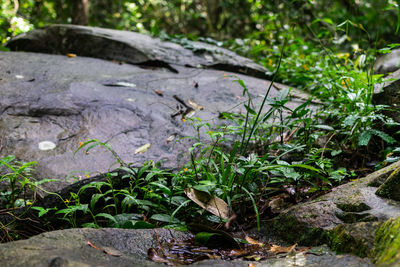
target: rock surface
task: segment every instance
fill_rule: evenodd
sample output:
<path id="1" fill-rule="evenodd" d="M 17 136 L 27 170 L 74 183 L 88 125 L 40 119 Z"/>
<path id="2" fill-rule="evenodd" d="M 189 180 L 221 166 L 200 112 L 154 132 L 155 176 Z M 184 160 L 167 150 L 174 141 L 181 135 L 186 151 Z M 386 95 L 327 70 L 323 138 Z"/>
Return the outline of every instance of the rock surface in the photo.
<path id="1" fill-rule="evenodd" d="M 152 262 L 147 257 L 147 249 L 159 247 L 156 234 L 161 245 L 170 242 L 173 238 L 177 241 L 187 239 L 189 235 L 182 232 L 167 229 L 143 230 L 109 229 L 77 229 L 61 230 L 42 234 L 26 240 L 0 244 L 0 261 L 4 267 L 25 266 L 97 266 L 166 266 L 165 264 Z M 253 262 L 255 266 L 327 266 L 372 266 L 368 260 L 349 255 L 336 255 L 325 247 L 314 248 L 312 253 L 295 253 L 283 258 L 266 260 L 261 262 Z M 236 266 L 245 267 L 249 266 L 249 262 L 239 261 L 206 260 L 195 263 L 194 266 Z M 89 245 L 88 241 L 97 248 Z"/>
<path id="2" fill-rule="evenodd" d="M 175 72 L 180 72 L 175 66 L 179 66 L 196 68 L 200 66 L 208 68 L 212 68 L 240 73 L 266 78 L 266 74 L 267 69 L 246 58 L 240 56 L 230 51 L 217 46 L 199 42 L 185 41 L 183 46 L 179 44 L 165 41 L 145 35 L 133 32 L 107 29 L 102 28 L 73 25 L 52 25 L 21 34 L 7 42 L 6 46 L 15 51 L 37 52 L 53 54 L 60 54 L 64 55 L 71 53 L 82 56 L 122 61 L 129 63 L 159 66 L 163 66 Z"/>
<path id="3" fill-rule="evenodd" d="M 388 220 L 400 218 L 400 202 L 381 198 L 376 195 L 377 187 L 383 181 L 392 173 L 400 167 L 400 162 L 397 162 L 358 180 L 339 186 L 329 193 L 312 201 L 294 206 L 288 209 L 275 218 L 262 223 L 261 234 L 269 237 L 276 235 L 282 237 L 291 243 L 298 242 L 304 245 L 318 245 L 323 243 L 327 243 L 336 251 L 356 254 L 365 257 L 365 256 L 374 257 L 375 253 L 375 241 L 376 237 L 375 232 L 382 224 Z"/>
<path id="4" fill-rule="evenodd" d="M 387 179 L 378 189 L 375 194 L 381 197 L 390 199 L 398 201 L 400 201 L 400 176 L 398 170 L 397 172 L 393 172 Z"/>
<path id="5" fill-rule="evenodd" d="M 389 75 L 385 78 L 386 82 L 378 84 L 376 84 L 374 90 L 373 101 L 375 104 L 386 105 L 390 107 L 390 110 L 386 110 L 383 112 L 397 122 L 400 122 L 400 111 L 399 113 L 400 99 L 400 70 L 398 70 L 393 73 Z"/>
<path id="6" fill-rule="evenodd" d="M 375 63 L 374 66 L 375 73 L 382 74 L 386 74 L 390 72 L 394 72 L 400 68 L 400 49 L 395 49 L 390 52 L 390 53 L 382 55 L 383 56 L 378 57 L 378 58 Z"/>
<path id="7" fill-rule="evenodd" d="M 204 107 L 203 111 L 195 108 L 195 115 L 215 125 L 220 112 L 227 111 L 245 112 L 241 104 L 242 89 L 239 84 L 232 81 L 238 78 L 243 79 L 253 97 L 263 94 L 269 85 L 267 81 L 242 75 L 229 76 L 234 74 L 214 70 L 196 69 L 174 66 L 180 73 L 173 73 L 163 68 L 148 69 L 129 64 L 119 64 L 98 59 L 80 57 L 70 58 L 63 56 L 30 53 L 0 52 L 0 137 L 2 141 L 0 156 L 12 154 L 24 161 L 35 160 L 39 163 L 37 177 L 42 178 L 56 178 L 64 183 L 59 184 L 51 183 L 54 191 L 71 182 L 66 177 L 77 177 L 95 172 L 104 172 L 116 167 L 114 158 L 110 152 L 100 148 L 93 149 L 88 156 L 81 152 L 74 155 L 74 151 L 79 147 L 78 142 L 82 142 L 95 138 L 108 143 L 125 162 L 140 165 L 147 160 L 162 161 L 162 165 L 167 168 L 177 168 L 185 163 L 187 150 L 190 146 L 188 139 L 176 141 L 183 137 L 196 135 L 189 122 L 181 121 L 182 115 L 171 117 L 177 110 L 177 106 L 183 106 L 172 96 L 176 95 L 188 104 L 188 99 Z M 144 153 L 135 153 L 136 149 L 146 144 L 151 144 L 150 149 Z M 276 96 L 278 89 L 272 88 L 270 96 Z M 300 103 L 291 102 L 289 106 L 293 108 Z M 167 138 L 175 136 L 175 140 L 168 143 Z M 160 90 L 164 96 L 159 96 L 154 90 Z M 278 85 L 280 89 L 286 86 Z M 256 101 L 261 102 L 259 96 Z"/>

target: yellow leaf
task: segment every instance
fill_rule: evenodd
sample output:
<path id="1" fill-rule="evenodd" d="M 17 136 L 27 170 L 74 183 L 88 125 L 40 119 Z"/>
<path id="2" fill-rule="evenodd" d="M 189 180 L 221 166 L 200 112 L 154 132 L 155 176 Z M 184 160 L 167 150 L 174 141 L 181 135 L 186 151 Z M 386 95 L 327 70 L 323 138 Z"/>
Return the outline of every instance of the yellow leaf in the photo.
<path id="1" fill-rule="evenodd" d="M 76 56 L 76 54 L 71 53 L 67 53 L 66 56 L 70 58 L 75 58 Z"/>
<path id="2" fill-rule="evenodd" d="M 142 154 L 146 152 L 151 146 L 151 144 L 149 143 L 146 144 L 136 149 L 134 153 L 135 154 L 141 153 Z"/>
<path id="3" fill-rule="evenodd" d="M 253 245 L 257 245 L 260 246 L 260 247 L 264 245 L 263 243 L 256 240 L 248 236 L 245 236 L 245 240 L 249 243 Z"/>

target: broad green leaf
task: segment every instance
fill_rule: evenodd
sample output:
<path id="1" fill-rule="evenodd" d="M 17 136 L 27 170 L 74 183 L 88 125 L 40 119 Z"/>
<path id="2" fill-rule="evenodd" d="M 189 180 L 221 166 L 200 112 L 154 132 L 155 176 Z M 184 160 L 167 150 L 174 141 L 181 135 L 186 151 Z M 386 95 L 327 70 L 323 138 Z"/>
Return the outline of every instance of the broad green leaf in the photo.
<path id="1" fill-rule="evenodd" d="M 167 214 L 155 214 L 151 216 L 151 219 L 158 221 L 170 223 L 179 223 L 179 220 L 175 218 L 171 218 L 171 216 Z"/>
<path id="2" fill-rule="evenodd" d="M 113 225 L 118 225 L 118 223 L 116 219 L 114 218 L 115 217 L 107 213 L 100 213 L 95 215 L 96 219 L 98 217 L 103 217 L 109 220 L 113 223 L 115 224 Z"/>

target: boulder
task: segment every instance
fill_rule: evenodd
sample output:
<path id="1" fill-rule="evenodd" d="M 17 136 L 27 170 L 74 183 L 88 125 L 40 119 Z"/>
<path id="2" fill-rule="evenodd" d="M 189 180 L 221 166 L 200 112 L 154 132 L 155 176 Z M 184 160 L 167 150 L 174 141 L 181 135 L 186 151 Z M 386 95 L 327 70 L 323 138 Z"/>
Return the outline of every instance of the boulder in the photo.
<path id="1" fill-rule="evenodd" d="M 390 117 L 396 122 L 400 122 L 400 111 L 399 113 L 400 99 L 400 70 L 398 70 L 393 73 L 389 75 L 385 78 L 385 82 L 375 85 L 373 99 L 374 104 L 386 105 L 391 108 L 389 110 L 385 110 L 384 113 Z"/>
<path id="2" fill-rule="evenodd" d="M 83 56 L 121 61 L 128 63 L 141 65 L 160 66 L 165 67 L 174 72 L 180 72 L 175 66 L 180 66 L 196 68 L 200 67 L 230 71 L 265 78 L 269 77 L 266 75 L 267 69 L 255 63 L 249 59 L 242 57 L 230 51 L 217 46 L 205 43 L 185 40 L 180 42 L 181 44 L 161 40 L 161 39 L 133 32 L 75 25 L 52 25 L 21 34 L 7 42 L 5 45 L 13 51 L 37 52 L 52 54 L 74 54 L 79 56 Z"/>
<path id="3" fill-rule="evenodd" d="M 377 195 L 384 198 L 388 198 L 393 200 L 400 201 L 400 178 L 398 170 L 397 170 L 391 174 L 384 183 L 380 186 L 376 192 L 376 196 Z"/>
<path id="4" fill-rule="evenodd" d="M 395 49 L 390 52 L 390 53 L 382 55 L 383 56 L 378 57 L 374 65 L 374 67 L 375 73 L 380 74 L 386 74 L 392 72 L 394 72 L 400 68 L 400 49 Z"/>
<path id="5" fill-rule="evenodd" d="M 400 218 L 400 201 L 384 199 L 376 195 L 377 186 L 400 167 L 400 162 L 397 162 L 358 180 L 340 186 L 336 188 L 331 192 L 309 202 L 296 205 L 286 210 L 275 218 L 263 222 L 260 233 L 265 236 L 280 236 L 290 243 L 297 242 L 304 245 L 319 245 L 325 243 L 329 244 L 336 251 L 341 252 L 352 253 L 364 257 L 375 257 L 375 232 L 384 222 L 395 219 Z"/>
<path id="6" fill-rule="evenodd" d="M 12 266 L 122 266 L 161 266 L 147 259 L 147 249 L 158 247 L 157 238 L 162 244 L 170 242 L 172 239 L 181 240 L 187 238 L 191 235 L 182 232 L 164 229 L 148 230 L 102 229 L 85 229 L 70 229 L 44 233 L 26 240 L 11 242 L 0 245 L 0 260 L 3 267 Z"/>
<path id="7" fill-rule="evenodd" d="M 146 67 L 129 64 L 123 64 L 92 58 L 16 52 L 0 52 L 0 157 L 12 154 L 22 161 L 38 161 L 36 176 L 40 179 L 49 178 L 58 179 L 58 183 L 47 184 L 47 189 L 55 191 L 72 182 L 83 177 L 105 172 L 116 167 L 116 160 L 112 153 L 101 147 L 97 147 L 86 154 L 82 151 L 74 154 L 80 143 L 93 138 L 108 143 L 124 162 L 139 166 L 148 160 L 160 162 L 164 168 L 178 168 L 187 162 L 187 150 L 193 141 L 182 137 L 197 135 L 190 121 L 184 121 L 188 110 L 214 127 L 219 123 L 226 123 L 218 119 L 219 113 L 228 111 L 245 112 L 242 102 L 246 99 L 242 96 L 243 88 L 233 80 L 242 79 L 255 99 L 255 104 L 262 102 L 260 95 L 265 94 L 270 82 L 248 76 L 215 70 L 189 68 L 176 65 L 177 73 L 161 67 Z M 276 96 L 280 89 L 288 87 L 277 84 L 270 92 L 271 97 Z M 149 150 L 138 153 L 137 149 L 147 144 L 151 144 Z M 301 104 L 303 100 L 289 102 L 289 107 L 293 108 Z M 207 131 L 203 128 L 201 134 Z"/>

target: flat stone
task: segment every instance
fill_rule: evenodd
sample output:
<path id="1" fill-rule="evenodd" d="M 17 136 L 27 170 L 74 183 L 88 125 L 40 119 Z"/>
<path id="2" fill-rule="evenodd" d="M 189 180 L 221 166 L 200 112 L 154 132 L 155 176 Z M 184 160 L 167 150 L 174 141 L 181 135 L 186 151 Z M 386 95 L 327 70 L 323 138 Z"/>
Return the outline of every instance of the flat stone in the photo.
<path id="1" fill-rule="evenodd" d="M 0 137 L 2 141 L 0 157 L 12 154 L 22 161 L 38 161 L 36 177 L 40 179 L 55 178 L 60 182 L 46 184 L 46 189 L 55 191 L 76 180 L 118 167 L 112 153 L 101 147 L 96 147 L 86 154 L 82 151 L 74 153 L 79 147 L 79 143 L 94 138 L 108 143 L 124 162 L 140 166 L 147 160 L 161 162 L 164 168 L 178 168 L 188 161 L 188 149 L 195 140 L 181 139 L 187 136 L 196 136 L 196 131 L 190 121 L 182 122 L 182 115 L 171 117 L 177 110 L 177 106 L 183 106 L 173 96 L 177 96 L 189 107 L 189 100 L 199 106 L 193 108 L 195 115 L 213 126 L 227 122 L 217 118 L 223 112 L 245 112 L 242 93 L 244 89 L 234 80 L 242 78 L 255 102 L 258 106 L 270 83 L 257 78 L 216 70 L 198 69 L 174 66 L 180 73 L 175 73 L 163 68 L 145 68 L 130 64 L 120 64 L 94 58 L 80 57 L 70 58 L 66 56 L 16 52 L 0 52 Z M 271 89 L 270 97 L 275 97 L 284 85 L 277 84 Z M 305 101 L 294 97 L 287 107 L 294 108 Z M 142 153 L 135 153 L 140 147 L 150 143 L 150 148 Z M 55 144 L 43 150 L 39 148 L 43 142 Z M 208 129 L 204 128 L 199 132 L 203 137 Z M 163 96 L 158 95 L 155 90 L 162 91 Z"/>

